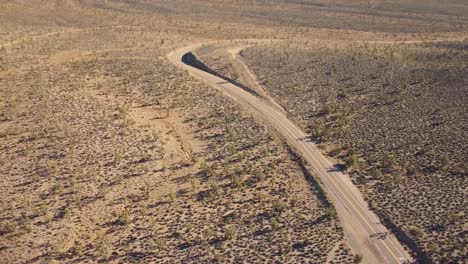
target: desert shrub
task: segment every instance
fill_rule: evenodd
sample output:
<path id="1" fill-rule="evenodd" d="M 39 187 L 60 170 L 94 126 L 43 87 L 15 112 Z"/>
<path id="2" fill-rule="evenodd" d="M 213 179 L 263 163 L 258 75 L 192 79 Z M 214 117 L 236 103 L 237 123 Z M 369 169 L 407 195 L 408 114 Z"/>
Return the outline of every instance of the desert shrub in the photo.
<path id="1" fill-rule="evenodd" d="M 232 175 L 231 178 L 231 183 L 233 188 L 235 188 L 239 189 L 243 187 L 244 183 L 242 180 L 241 176 L 237 175 Z"/>
<path id="2" fill-rule="evenodd" d="M 119 114 L 123 117 L 126 117 L 128 114 L 128 107 L 126 106 L 122 106 L 118 108 L 118 110 Z"/>
<path id="3" fill-rule="evenodd" d="M 225 261 L 225 257 L 222 255 L 218 253 L 214 255 L 212 260 L 214 264 L 215 263 L 224 263 Z"/>
<path id="4" fill-rule="evenodd" d="M 375 179 L 379 179 L 379 180 L 383 178 L 383 176 L 382 172 L 378 169 L 374 169 L 372 175 L 373 173 L 373 175 Z"/>
<path id="5" fill-rule="evenodd" d="M 22 224 L 26 231 L 30 233 L 31 231 L 32 233 L 33 227 L 32 220 L 28 217 L 24 217 L 22 221 Z"/>
<path id="6" fill-rule="evenodd" d="M 261 182 L 265 180 L 265 175 L 262 171 L 257 169 L 257 170 L 254 171 L 253 176 L 254 176 L 253 179 L 258 182 Z"/>
<path id="7" fill-rule="evenodd" d="M 396 161 L 395 156 L 391 155 L 386 155 L 384 158 L 384 164 L 386 169 L 390 170 L 394 169 L 394 168 L 396 165 Z"/>
<path id="8" fill-rule="evenodd" d="M 192 178 L 190 181 L 193 192 L 194 191 L 198 190 L 198 189 L 200 185 L 200 180 L 195 178 Z"/>
<path id="9" fill-rule="evenodd" d="M 334 206 L 332 206 L 328 207 L 325 211 L 325 217 L 327 217 L 329 219 L 333 219 L 337 214 L 336 210 Z"/>
<path id="10" fill-rule="evenodd" d="M 253 211 L 255 207 L 251 204 L 249 203 L 248 203 L 244 205 L 246 211 L 248 212 Z"/>
<path id="11" fill-rule="evenodd" d="M 163 250 L 166 248 L 166 244 L 167 244 L 165 239 L 163 238 L 156 238 L 153 240 L 151 240 L 151 242 L 150 246 L 152 249 Z"/>
<path id="12" fill-rule="evenodd" d="M 439 251 L 439 247 L 435 244 L 431 244 L 428 246 L 428 250 L 432 252 L 437 253 Z"/>
<path id="13" fill-rule="evenodd" d="M 207 240 L 211 239 L 215 237 L 216 233 L 213 229 L 209 228 L 208 227 L 205 231 L 204 229 L 204 235 Z"/>
<path id="14" fill-rule="evenodd" d="M 271 230 L 274 231 L 275 231 L 279 230 L 281 226 L 280 225 L 276 218 L 272 218 L 270 221 Z"/>
<path id="15" fill-rule="evenodd" d="M 463 217 L 459 214 L 453 211 L 450 211 L 447 216 L 447 220 L 451 223 L 453 223 L 463 220 Z"/>
<path id="16" fill-rule="evenodd" d="M 177 197 L 176 193 L 174 192 L 172 192 L 167 195 L 172 203 L 175 202 L 175 201 Z"/>
<path id="17" fill-rule="evenodd" d="M 63 184 L 57 183 L 51 188 L 51 192 L 55 194 L 60 194 L 63 190 L 64 189 L 62 185 Z"/>
<path id="18" fill-rule="evenodd" d="M 65 219 L 69 219 L 71 217 L 72 213 L 72 206 L 68 205 L 66 205 L 66 206 L 63 210 L 62 217 Z"/>
<path id="19" fill-rule="evenodd" d="M 402 179 L 400 174 L 396 173 L 394 174 L 393 175 L 393 182 L 396 184 L 400 184 Z"/>
<path id="20" fill-rule="evenodd" d="M 409 175 L 414 175 L 416 172 L 416 168 L 413 166 L 409 165 L 405 167 L 406 173 Z"/>
<path id="21" fill-rule="evenodd" d="M 317 121 L 316 121 L 312 128 L 312 134 L 315 138 L 320 139 L 324 136 L 325 132 L 326 129 L 323 121 L 319 120 Z"/>
<path id="22" fill-rule="evenodd" d="M 6 138 L 8 135 L 9 134 L 5 131 L 0 131 L 0 138 Z"/>
<path id="23" fill-rule="evenodd" d="M 37 214 L 41 216 L 42 216 L 46 215 L 49 209 L 50 208 L 46 205 L 48 204 L 44 204 L 40 205 L 37 209 Z"/>
<path id="24" fill-rule="evenodd" d="M 291 207 L 295 207 L 301 203 L 301 198 L 297 195 L 293 195 L 291 198 L 290 203 Z"/>
<path id="25" fill-rule="evenodd" d="M 203 162 L 200 167 L 201 167 L 201 172 L 204 177 L 209 178 L 213 176 L 214 176 L 214 170 L 212 166 L 210 166 Z"/>
<path id="26" fill-rule="evenodd" d="M 237 228 L 234 226 L 229 226 L 226 230 L 224 234 L 224 238 L 227 240 L 229 240 L 234 239 L 237 235 Z"/>
<path id="27" fill-rule="evenodd" d="M 131 222 L 133 218 L 131 213 L 130 211 L 126 209 L 119 215 L 118 219 L 118 223 L 119 223 L 126 226 L 130 225 Z"/>
<path id="28" fill-rule="evenodd" d="M 353 263 L 357 264 L 362 263 L 363 259 L 363 256 L 359 254 L 355 254 L 357 255 L 354 255 L 353 259 Z"/>
<path id="29" fill-rule="evenodd" d="M 280 200 L 279 200 L 272 202 L 272 207 L 274 211 L 280 214 L 285 211 L 287 210 L 288 206 L 286 203 Z"/>
<path id="30" fill-rule="evenodd" d="M 211 193 L 215 196 L 217 196 L 221 194 L 221 188 L 218 183 L 213 181 L 214 182 L 210 182 L 209 187 L 210 185 L 210 193 Z"/>
<path id="31" fill-rule="evenodd" d="M 33 183 L 34 182 L 39 182 L 40 178 L 40 176 L 36 174 L 33 174 L 31 179 Z"/>
<path id="32" fill-rule="evenodd" d="M 348 155 L 348 156 L 345 160 L 345 165 L 347 168 L 358 167 L 358 163 L 359 161 L 357 155 L 353 153 L 352 153 Z"/>
<path id="33" fill-rule="evenodd" d="M 266 203 L 268 201 L 268 197 L 269 197 L 265 192 L 261 191 L 259 193 L 258 191 L 255 195 L 259 202 L 264 203 Z"/>
<path id="34" fill-rule="evenodd" d="M 72 198 L 73 202 L 76 206 L 80 208 L 82 205 L 82 195 L 80 193 L 76 193 L 74 194 L 73 194 Z"/>
<path id="35" fill-rule="evenodd" d="M 54 218 L 54 214 L 52 212 L 48 211 L 44 216 L 44 220 L 46 223 L 50 223 L 53 219 Z"/>
<path id="36" fill-rule="evenodd" d="M 190 155 L 190 160 L 191 164 L 195 164 L 198 160 L 198 157 L 192 153 L 188 154 Z"/>
<path id="37" fill-rule="evenodd" d="M 447 167 L 450 161 L 450 160 L 447 154 L 445 154 L 442 156 L 441 163 L 443 168 Z"/>
<path id="38" fill-rule="evenodd" d="M 338 105 L 336 101 L 333 100 L 328 102 L 324 105 L 324 113 L 327 114 L 331 114 L 335 113 L 338 107 Z"/>
<path id="39" fill-rule="evenodd" d="M 421 237 L 425 234 L 424 233 L 420 228 L 416 227 L 410 227 L 409 229 L 409 233 L 413 238 L 418 239 L 423 238 Z"/>
<path id="40" fill-rule="evenodd" d="M 17 227 L 16 223 L 14 222 L 5 222 L 0 224 L 0 235 L 11 233 L 15 232 Z"/>
<path id="41" fill-rule="evenodd" d="M 144 175 L 148 173 L 150 170 L 149 166 L 146 164 L 140 164 L 138 167 L 138 171 L 142 174 Z M 147 155 L 148 156 L 144 156 L 141 160 L 142 161 L 149 161 L 151 158 L 151 156 Z"/>

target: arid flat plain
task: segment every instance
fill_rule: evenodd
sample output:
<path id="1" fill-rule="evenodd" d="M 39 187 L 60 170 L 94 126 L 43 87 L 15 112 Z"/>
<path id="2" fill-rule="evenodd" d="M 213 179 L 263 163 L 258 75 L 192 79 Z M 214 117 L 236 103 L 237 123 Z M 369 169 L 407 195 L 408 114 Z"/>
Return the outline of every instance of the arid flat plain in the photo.
<path id="1" fill-rule="evenodd" d="M 406 263 L 467 263 L 468 89 L 468 6 L 464 0 L 326 0 L 103 0 L 0 0 L 0 263 Z"/>

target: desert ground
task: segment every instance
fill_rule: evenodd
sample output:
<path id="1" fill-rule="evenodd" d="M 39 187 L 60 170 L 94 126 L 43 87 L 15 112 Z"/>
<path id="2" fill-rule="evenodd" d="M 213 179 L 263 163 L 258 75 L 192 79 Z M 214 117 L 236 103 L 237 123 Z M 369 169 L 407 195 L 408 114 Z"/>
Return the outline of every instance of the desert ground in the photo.
<path id="1" fill-rule="evenodd" d="M 334 1 L 200 0 L 140 0 L 0 0 L 0 263 L 371 263 L 363 250 L 350 242 L 343 227 L 346 217 L 337 213 L 324 183 L 296 149 L 270 124 L 246 107 L 170 62 L 167 54 L 195 43 L 205 43 L 193 53 L 211 72 L 280 110 L 308 135 L 308 139 L 358 188 L 368 206 L 416 263 L 466 263 L 468 256 L 466 247 L 468 92 L 468 7 L 463 0 Z"/>

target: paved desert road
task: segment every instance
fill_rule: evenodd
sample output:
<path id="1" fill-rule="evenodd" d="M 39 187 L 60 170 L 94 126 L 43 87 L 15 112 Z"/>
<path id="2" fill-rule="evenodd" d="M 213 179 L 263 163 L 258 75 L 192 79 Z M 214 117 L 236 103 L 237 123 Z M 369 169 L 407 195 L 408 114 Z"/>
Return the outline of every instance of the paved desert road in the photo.
<path id="1" fill-rule="evenodd" d="M 313 169 L 313 175 L 320 178 L 327 195 L 335 207 L 339 218 L 344 229 L 347 241 L 354 253 L 363 255 L 365 263 L 403 263 L 411 258 L 396 238 L 391 233 L 384 237 L 377 235 L 389 232 L 386 227 L 382 225 L 376 215 L 369 210 L 359 191 L 350 180 L 348 176 L 334 169 L 334 165 L 318 150 L 314 143 L 307 140 L 307 136 L 299 127 L 289 120 L 285 113 L 267 102 L 223 79 L 194 67 L 188 64 L 188 54 L 203 44 L 196 44 L 178 50 L 168 55 L 168 59 L 177 66 L 185 70 L 191 75 L 214 88 L 219 90 L 263 119 L 281 134 L 285 139 L 303 158 Z"/>

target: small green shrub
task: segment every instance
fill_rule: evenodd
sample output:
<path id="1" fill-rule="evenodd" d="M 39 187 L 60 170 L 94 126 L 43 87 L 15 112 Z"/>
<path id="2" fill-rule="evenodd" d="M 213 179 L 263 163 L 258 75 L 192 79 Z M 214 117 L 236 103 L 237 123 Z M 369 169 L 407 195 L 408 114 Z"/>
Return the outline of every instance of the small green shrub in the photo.
<path id="1" fill-rule="evenodd" d="M 270 224 L 272 231 L 276 231 L 280 229 L 280 227 L 281 227 L 279 222 L 278 222 L 276 218 L 272 218 L 270 221 Z"/>
<path id="2" fill-rule="evenodd" d="M 235 226 L 231 226 L 227 228 L 225 232 L 224 236 L 226 240 L 230 240 L 234 239 L 237 235 L 237 228 Z"/>
<path id="3" fill-rule="evenodd" d="M 285 211 L 287 210 L 288 206 L 286 203 L 280 200 L 278 200 L 273 202 L 272 207 L 274 211 L 280 214 Z"/>
<path id="4" fill-rule="evenodd" d="M 381 180 L 383 177 L 383 175 L 381 171 L 382 170 L 376 169 L 373 170 L 373 175 L 375 179 Z"/>
<path id="5" fill-rule="evenodd" d="M 204 235 L 207 240 L 209 240 L 215 237 L 216 233 L 213 229 L 209 228 L 208 228 L 204 231 Z"/>

